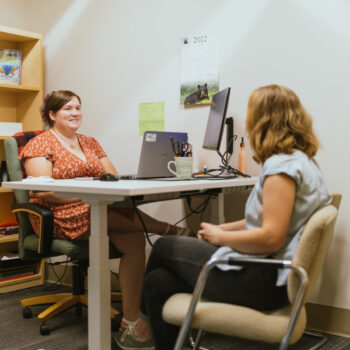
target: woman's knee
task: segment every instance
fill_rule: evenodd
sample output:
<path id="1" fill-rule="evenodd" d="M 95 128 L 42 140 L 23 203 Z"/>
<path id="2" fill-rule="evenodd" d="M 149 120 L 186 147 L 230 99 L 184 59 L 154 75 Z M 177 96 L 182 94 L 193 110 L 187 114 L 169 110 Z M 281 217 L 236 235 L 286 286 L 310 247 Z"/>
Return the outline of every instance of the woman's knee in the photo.
<path id="1" fill-rule="evenodd" d="M 154 244 L 152 251 L 156 253 L 167 251 L 182 244 L 184 237 L 185 239 L 188 237 L 170 236 L 166 236 L 158 238 Z"/>
<path id="2" fill-rule="evenodd" d="M 111 233 L 109 234 L 110 238 L 111 241 L 120 252 L 124 254 L 130 252 L 139 252 L 143 251 L 144 253 L 146 242 L 145 237 L 143 232 L 133 232 L 129 233 Z"/>
<path id="3" fill-rule="evenodd" d="M 163 256 L 167 259 L 174 258 L 182 258 L 186 257 L 190 258 L 192 257 L 196 259 L 200 257 L 204 254 L 204 256 L 211 255 L 217 248 L 206 242 L 193 237 L 173 236 L 167 236 L 159 238 L 155 243 L 152 252 L 159 257 Z M 209 254 L 205 254 L 206 251 Z"/>

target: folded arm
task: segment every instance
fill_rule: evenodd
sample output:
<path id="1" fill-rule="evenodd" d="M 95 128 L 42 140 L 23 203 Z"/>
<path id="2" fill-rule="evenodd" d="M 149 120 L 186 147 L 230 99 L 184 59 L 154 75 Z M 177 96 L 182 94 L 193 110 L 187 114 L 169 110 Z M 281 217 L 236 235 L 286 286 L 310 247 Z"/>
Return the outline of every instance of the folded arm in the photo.
<path id="1" fill-rule="evenodd" d="M 27 158 L 24 163 L 25 173 L 26 171 L 27 176 L 39 177 L 40 176 L 47 176 L 52 177 L 52 162 L 48 160 L 44 157 L 34 157 L 32 158 Z M 30 191 L 31 197 L 37 197 L 42 200 L 55 203 L 69 203 L 76 202 L 80 200 L 79 198 L 66 198 L 56 197 L 53 192 L 34 192 Z"/>

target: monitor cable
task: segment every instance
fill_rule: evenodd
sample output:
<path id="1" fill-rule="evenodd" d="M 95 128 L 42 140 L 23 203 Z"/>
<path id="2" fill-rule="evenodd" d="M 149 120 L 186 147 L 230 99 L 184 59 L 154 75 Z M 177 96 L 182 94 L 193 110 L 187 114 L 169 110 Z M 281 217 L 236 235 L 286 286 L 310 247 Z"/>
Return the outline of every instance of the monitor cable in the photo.
<path id="1" fill-rule="evenodd" d="M 72 260 L 70 257 L 68 260 L 68 258 L 64 261 L 53 262 L 51 261 L 51 257 L 49 257 L 49 265 L 57 279 L 54 283 L 44 286 L 42 290 L 45 291 L 54 291 L 58 290 L 62 288 L 62 280 L 66 273 L 67 269 L 68 263 L 72 261 Z M 58 276 L 58 274 L 54 267 L 54 265 L 59 265 L 61 264 L 65 264 L 64 270 L 61 276 Z"/>
<path id="2" fill-rule="evenodd" d="M 229 161 L 232 155 L 228 155 L 227 149 L 222 155 L 218 149 L 217 151 L 218 154 L 221 159 L 222 165 L 219 166 L 221 172 L 218 176 L 219 176 L 225 173 L 229 175 L 238 176 L 240 176 L 246 178 L 250 178 L 251 176 L 247 174 L 243 173 L 237 169 L 233 168 L 230 164 L 229 166 Z M 231 139 L 230 141 L 230 145 L 237 139 L 237 135 L 234 135 Z"/>
<path id="3" fill-rule="evenodd" d="M 185 216 L 174 224 L 175 226 L 181 222 L 194 214 L 201 214 L 201 220 L 212 196 L 212 194 L 208 194 L 206 199 L 195 208 L 193 209 L 191 205 L 191 198 L 190 196 L 186 196 L 186 201 L 190 210 L 189 214 Z M 150 234 L 142 217 L 136 203 L 134 199 L 132 197 L 132 201 L 133 207 L 142 225 L 147 240 L 150 246 L 153 247 L 153 244 L 151 240 L 150 241 L 150 236 L 153 236 L 153 234 Z"/>

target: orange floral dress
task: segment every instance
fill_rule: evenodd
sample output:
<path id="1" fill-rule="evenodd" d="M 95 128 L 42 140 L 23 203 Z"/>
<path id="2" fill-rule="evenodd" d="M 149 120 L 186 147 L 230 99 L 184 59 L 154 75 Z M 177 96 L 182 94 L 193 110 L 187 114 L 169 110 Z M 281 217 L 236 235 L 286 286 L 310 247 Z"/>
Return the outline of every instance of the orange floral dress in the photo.
<path id="1" fill-rule="evenodd" d="M 39 157 L 44 157 L 52 162 L 52 177 L 55 179 L 69 179 L 77 177 L 98 177 L 105 173 L 104 167 L 99 159 L 107 156 L 98 142 L 94 138 L 85 136 L 81 134 L 77 134 L 78 139 L 83 152 L 87 161 L 81 159 L 64 147 L 55 135 L 48 130 L 30 140 L 19 155 L 19 160 L 24 162 L 26 158 Z M 57 203 L 44 201 L 33 195 L 29 198 L 31 203 L 36 203 L 51 210 L 54 215 L 54 237 L 61 238 L 75 239 L 89 230 L 90 224 L 90 206 L 80 201 L 69 203 Z M 109 210 L 118 211 L 122 215 L 131 220 L 134 220 L 134 210 L 127 208 L 109 208 Z M 37 235 L 40 230 L 40 222 L 38 217 L 32 214 L 29 214 L 30 221 Z"/>

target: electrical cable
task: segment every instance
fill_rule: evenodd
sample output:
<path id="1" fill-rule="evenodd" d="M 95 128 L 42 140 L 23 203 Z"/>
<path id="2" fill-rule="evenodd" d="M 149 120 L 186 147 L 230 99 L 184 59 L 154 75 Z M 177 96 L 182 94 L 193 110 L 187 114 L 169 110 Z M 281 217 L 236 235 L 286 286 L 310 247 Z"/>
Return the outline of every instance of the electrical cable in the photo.
<path id="1" fill-rule="evenodd" d="M 246 178 L 250 178 L 251 176 L 243 173 L 237 169 L 234 168 L 228 164 L 229 160 L 229 159 L 227 156 L 227 149 L 222 155 L 221 153 L 218 149 L 217 152 L 221 159 L 222 165 L 219 166 L 219 167 L 222 171 L 218 176 L 223 175 L 221 174 L 225 172 L 229 174 L 230 175 L 231 174 L 234 176 L 241 176 Z M 230 146 L 237 137 L 237 135 L 234 135 L 231 139 L 230 144 Z M 225 158 L 226 155 L 226 160 Z"/>
<path id="2" fill-rule="evenodd" d="M 208 194 L 207 197 L 197 208 L 193 209 L 192 210 L 191 203 L 191 198 L 190 196 L 186 196 L 186 200 L 189 208 L 192 214 L 199 214 L 203 212 L 206 208 L 210 200 L 212 195 L 210 194 Z M 201 208 L 203 205 L 203 209 Z"/>
<path id="3" fill-rule="evenodd" d="M 199 205 L 194 209 L 192 209 L 190 196 L 186 196 L 186 200 L 189 208 L 190 209 L 190 213 L 178 221 L 174 224 L 175 226 L 187 218 L 193 215 L 194 214 L 202 214 L 201 218 L 205 211 L 212 196 L 211 194 L 208 194 L 207 198 Z M 147 240 L 151 247 L 153 247 L 153 243 L 151 241 L 149 237 L 154 235 L 153 234 L 149 234 L 145 223 L 142 217 L 134 199 L 132 197 L 132 201 L 134 209 L 143 227 L 145 234 Z"/>
<path id="4" fill-rule="evenodd" d="M 66 261 L 58 262 L 53 262 L 51 261 L 51 257 L 49 257 L 49 265 L 54 273 L 57 279 L 54 283 L 44 287 L 43 290 L 46 291 L 54 291 L 58 290 L 62 288 L 62 280 L 65 274 L 66 274 L 68 263 L 72 261 L 72 259 L 66 259 Z M 63 272 L 61 276 L 58 276 L 58 275 L 54 267 L 54 265 L 59 265 L 61 264 L 65 264 L 65 267 Z"/>
<path id="5" fill-rule="evenodd" d="M 142 218 L 139 209 L 138 209 L 134 199 L 132 197 L 132 201 L 134 209 L 143 227 L 146 238 L 151 247 L 153 247 L 153 243 L 151 241 L 149 237 L 149 233 L 143 219 Z"/>
<path id="6" fill-rule="evenodd" d="M 186 196 L 187 203 L 190 210 L 190 213 L 185 216 L 178 221 L 174 224 L 175 226 L 179 224 L 181 222 L 194 214 L 199 214 L 205 211 L 210 199 L 211 195 L 209 194 L 207 199 L 206 199 L 194 209 L 192 209 L 190 205 L 191 198 L 190 196 Z M 204 205 L 205 204 L 204 208 L 202 209 L 199 208 Z"/>
<path id="7" fill-rule="evenodd" d="M 251 177 L 250 175 L 246 174 L 243 173 L 229 165 L 229 162 L 232 155 L 227 152 L 227 150 L 231 145 L 237 138 L 237 135 L 233 135 L 233 137 L 231 137 L 230 141 L 226 150 L 222 155 L 220 151 L 221 150 L 217 150 L 217 154 L 218 154 L 221 160 L 222 165 L 219 165 L 219 168 L 215 169 L 208 169 L 207 172 L 207 176 L 204 177 L 198 176 L 198 179 L 202 179 L 215 178 L 220 179 L 234 178 L 239 176 L 247 178 Z M 199 171 L 201 172 L 196 173 L 196 175 L 204 175 L 204 171 Z M 226 172 L 225 176 L 222 175 Z"/>

